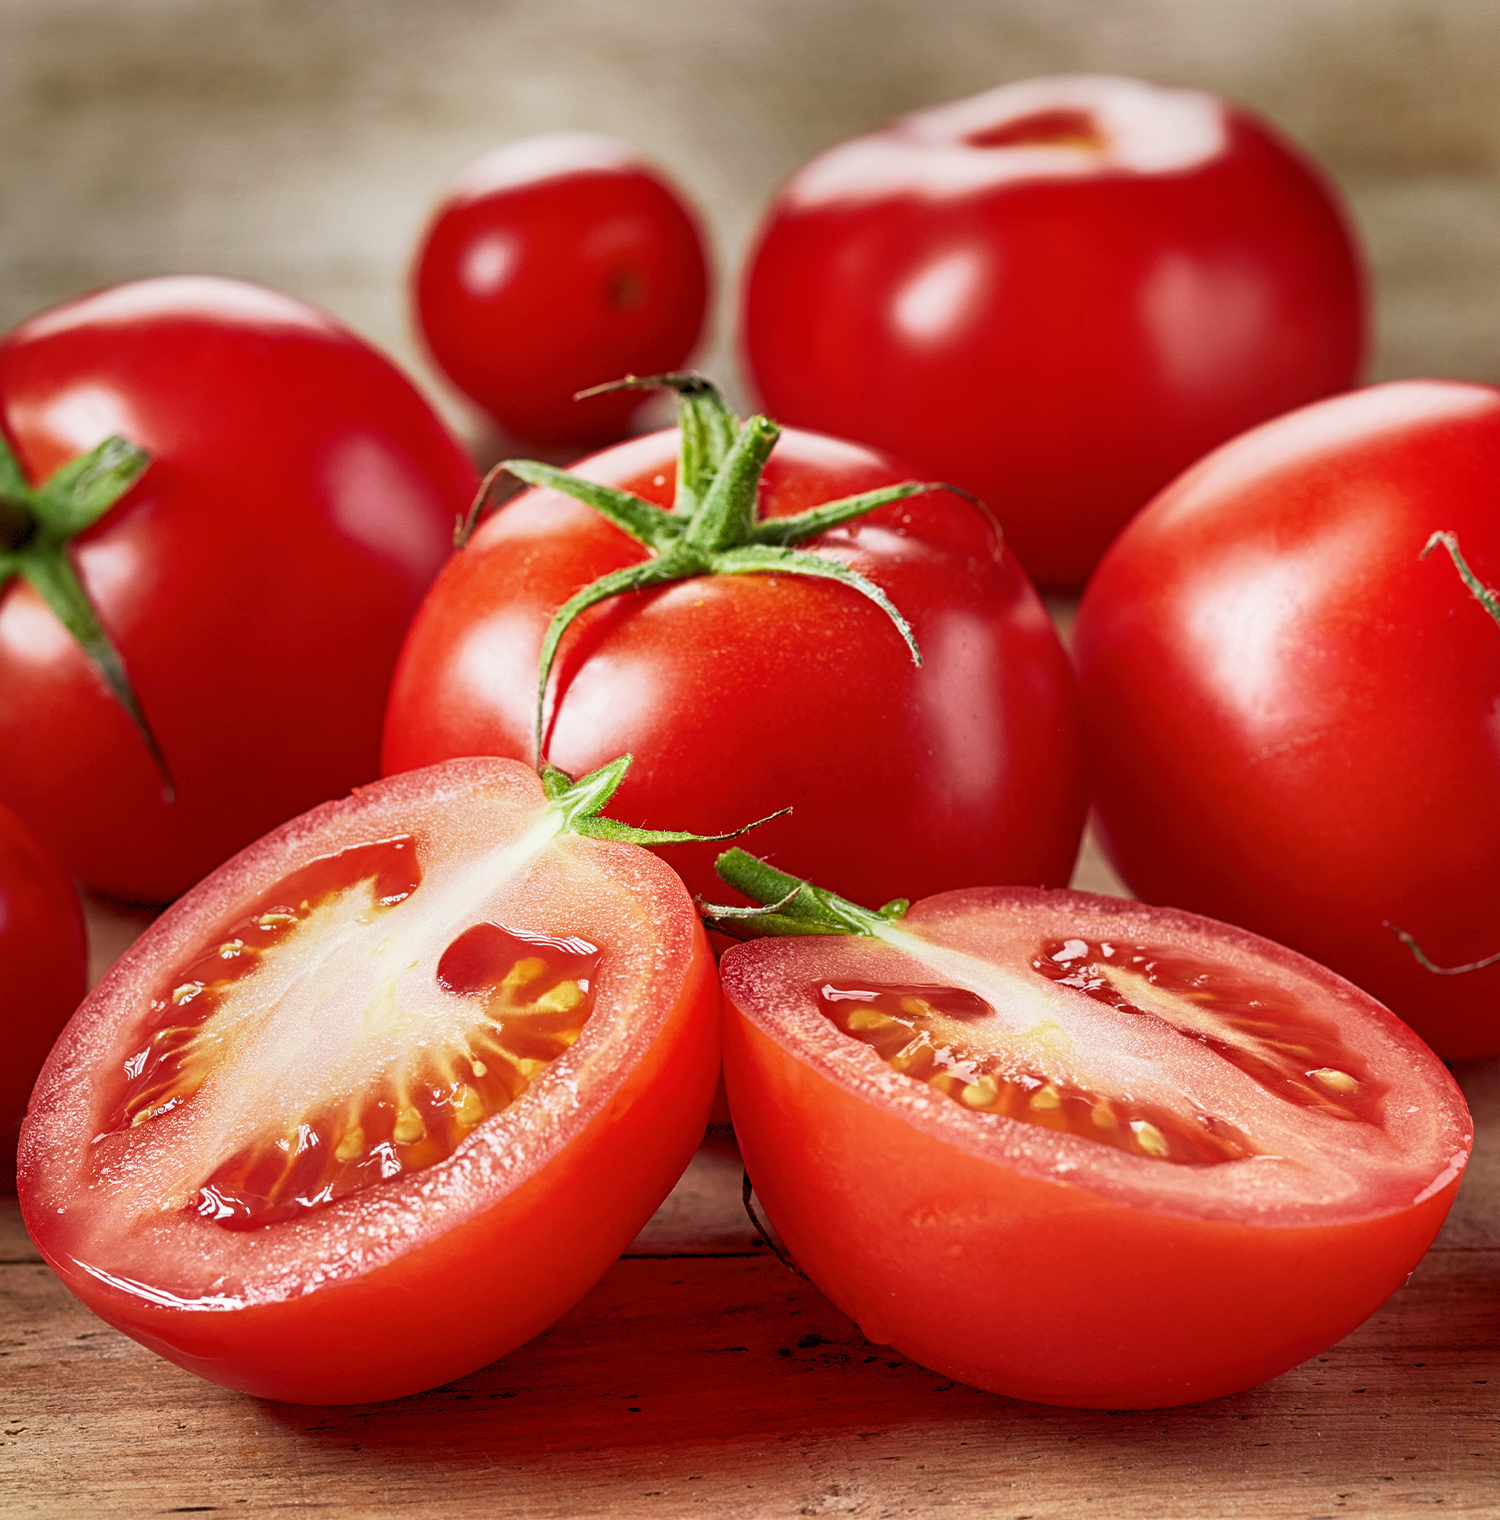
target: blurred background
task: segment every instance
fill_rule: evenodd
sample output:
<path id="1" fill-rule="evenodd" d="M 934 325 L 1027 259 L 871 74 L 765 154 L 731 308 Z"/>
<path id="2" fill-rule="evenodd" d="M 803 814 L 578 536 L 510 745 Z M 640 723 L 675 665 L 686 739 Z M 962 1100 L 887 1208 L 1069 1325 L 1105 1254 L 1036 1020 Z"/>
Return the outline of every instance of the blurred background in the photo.
<path id="1" fill-rule="evenodd" d="M 407 365 L 469 437 L 477 423 L 422 359 L 409 329 L 404 269 L 439 187 L 466 160 L 507 137 L 567 127 L 604 131 L 630 140 L 669 172 L 696 202 L 713 242 L 720 275 L 719 321 L 701 363 L 739 392 L 732 350 L 734 280 L 763 203 L 781 180 L 815 152 L 902 112 L 1031 74 L 1075 70 L 1120 72 L 1226 94 L 1260 110 L 1320 160 L 1347 195 L 1376 273 L 1378 329 L 1371 378 L 1434 374 L 1500 382 L 1500 5 L 1494 0 L 0 0 L 0 327 L 90 287 L 161 272 L 213 272 L 263 281 L 325 306 Z"/>

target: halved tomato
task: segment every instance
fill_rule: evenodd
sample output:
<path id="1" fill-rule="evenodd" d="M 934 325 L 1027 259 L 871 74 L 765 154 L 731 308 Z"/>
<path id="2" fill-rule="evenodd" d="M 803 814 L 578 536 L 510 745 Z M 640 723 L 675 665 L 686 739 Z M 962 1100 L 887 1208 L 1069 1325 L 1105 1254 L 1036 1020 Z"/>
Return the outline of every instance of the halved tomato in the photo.
<path id="1" fill-rule="evenodd" d="M 1406 1027 L 1349 982 L 1270 942 L 1193 915 L 1090 894 L 999 887 L 953 892 L 863 918 L 863 933 L 756 940 L 724 955 L 726 1076 L 737 1136 L 764 1209 L 809 1277 L 870 1337 L 965 1383 L 1016 1397 L 1080 1407 L 1151 1407 L 1202 1400 L 1247 1388 L 1327 1347 L 1361 1322 L 1401 1283 L 1431 1242 L 1453 1198 L 1472 1140 L 1466 1105 L 1446 1069 Z"/>
<path id="2" fill-rule="evenodd" d="M 266 1397 L 320 1404 L 390 1398 L 468 1373 L 536 1334 L 587 1291 L 662 1200 L 700 1140 L 718 1070 L 718 989 L 702 929 L 676 873 L 596 813 L 624 771 L 620 762 L 572 786 L 511 761 L 471 758 L 388 779 L 288 823 L 222 867 L 152 926 L 81 1007 L 42 1071 L 22 1138 L 19 1189 L 28 1229 L 52 1266 L 95 1313 L 166 1357 L 215 1381 Z"/>

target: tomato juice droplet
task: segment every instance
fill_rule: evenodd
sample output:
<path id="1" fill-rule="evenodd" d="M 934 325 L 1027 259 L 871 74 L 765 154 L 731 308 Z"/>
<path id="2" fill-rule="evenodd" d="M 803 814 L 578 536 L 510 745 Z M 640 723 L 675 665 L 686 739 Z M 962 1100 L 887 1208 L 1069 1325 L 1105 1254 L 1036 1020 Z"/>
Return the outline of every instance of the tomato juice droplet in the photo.
<path id="1" fill-rule="evenodd" d="M 311 1097 L 291 1113 L 268 1111 L 255 1138 L 212 1166 L 187 1206 L 226 1229 L 246 1229 L 286 1220 L 406 1172 L 418 1171 L 448 1157 L 477 1126 L 515 1101 L 552 1062 L 576 1042 L 592 1010 L 601 950 L 588 941 L 481 922 L 459 932 L 425 975 L 441 1016 L 412 1035 L 399 1006 L 351 1004 L 349 1016 L 383 1035 L 398 1031 L 398 1059 L 373 1064 L 335 1096 Z M 97 1145 L 188 1105 L 222 1063 L 225 1050 L 266 1027 L 278 1012 L 276 991 L 258 996 L 254 978 L 260 973 L 270 989 L 294 984 L 301 933 L 316 947 L 331 922 L 376 930 L 417 893 L 423 879 L 411 838 L 403 837 L 345 849 L 290 875 L 222 936 L 178 964 L 152 1001 L 143 1044 L 124 1062 L 123 1082 Z M 396 983 L 371 982 L 392 1000 Z M 268 1077 L 267 1093 L 284 1092 Z"/>
<path id="2" fill-rule="evenodd" d="M 1149 1159 L 1185 1165 L 1214 1165 L 1255 1155 L 1255 1147 L 1239 1129 L 1214 1115 L 1199 1113 L 1189 1119 L 1162 1106 L 1093 1092 L 1048 1070 L 1033 1047 L 1022 1053 L 996 1018 L 993 1008 L 973 991 L 955 987 L 880 984 L 840 985 L 824 982 L 815 989 L 821 1011 L 847 1035 L 870 1047 L 892 1069 L 944 1094 L 970 1111 L 997 1115 L 1103 1143 Z"/>

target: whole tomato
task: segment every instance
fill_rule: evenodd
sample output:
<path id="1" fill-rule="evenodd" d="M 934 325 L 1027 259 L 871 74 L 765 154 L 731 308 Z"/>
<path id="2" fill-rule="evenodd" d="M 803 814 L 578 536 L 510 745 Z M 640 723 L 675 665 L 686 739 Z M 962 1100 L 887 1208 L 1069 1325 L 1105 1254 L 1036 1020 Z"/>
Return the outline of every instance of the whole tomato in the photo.
<path id="1" fill-rule="evenodd" d="M 1080 606 L 1075 647 L 1087 708 L 1098 818 L 1110 856 L 1137 895 L 1239 923 L 1311 955 L 1376 995 L 1449 1059 L 1500 1052 L 1500 963 L 1461 970 L 1500 951 L 1500 628 L 1459 571 L 1460 557 L 1480 587 L 1500 583 L 1500 390 L 1469 384 L 1418 380 L 1377 386 L 1314 405 L 1245 434 L 1188 471 L 1130 524 L 1102 562 Z M 1432 538 L 1451 534 L 1457 557 Z"/>
<path id="2" fill-rule="evenodd" d="M 0 644 L 0 798 L 32 823 L 87 885 L 129 900 L 166 901 L 269 827 L 376 774 L 384 694 L 406 623 L 449 548 L 452 525 L 474 490 L 474 470 L 417 392 L 385 358 L 323 314 L 290 297 L 234 280 L 180 277 L 142 281 L 87 296 L 28 321 L 0 342 Z"/>
<path id="3" fill-rule="evenodd" d="M 87 950 L 83 914 L 73 883 L 60 863 L 11 810 L 0 805 L 0 1038 L 5 1054 L 0 1066 L 0 1192 L 15 1191 L 16 1143 L 34 1081 L 57 1036 L 87 988 Z"/>
<path id="4" fill-rule="evenodd" d="M 1259 118 L 1207 95 L 1104 76 L 1031 79 L 918 113 L 826 152 L 793 176 L 772 205 L 760 233 L 745 291 L 744 347 L 761 399 L 779 419 L 874 444 L 981 495 L 997 513 L 1010 546 L 1037 581 L 1057 588 L 1080 585 L 1115 532 L 1159 487 L 1206 450 L 1258 421 L 1352 384 L 1362 358 L 1365 289 L 1359 256 L 1334 193 L 1313 165 Z"/>
<path id="5" fill-rule="evenodd" d="M 732 850 L 725 877 L 776 912 L 720 922 L 732 932 L 771 934 L 723 955 L 726 1083 L 746 1167 L 773 1223 L 810 1278 L 877 1343 L 888 1343 L 924 1365 L 996 1393 L 1057 1404 L 1118 1409 L 1185 1403 L 1233 1393 L 1280 1373 L 1345 1336 L 1404 1281 L 1444 1222 L 1469 1154 L 1474 1126 L 1454 1079 L 1412 1032 L 1358 988 L 1285 948 L 1199 916 L 1086 893 L 1015 888 L 968 889 L 870 913 L 792 879 Z"/>
<path id="6" fill-rule="evenodd" d="M 719 992 L 714 963 L 692 903 L 672 869 L 599 814 L 628 760 L 579 780 L 482 757 L 380 781 L 292 820 L 215 871 L 150 926 L 76 1012 L 39 1077 L 21 1143 L 18 1193 L 31 1236 L 65 1284 L 103 1318 L 158 1353 L 217 1382 L 265 1397 L 316 1404 L 393 1398 L 469 1373 L 532 1337 L 576 1301 L 617 1257 L 668 1193 L 701 1139 L 719 1064 Z"/>
<path id="7" fill-rule="evenodd" d="M 1068 880 L 1080 835 L 1085 786 L 1072 671 L 1035 592 L 983 512 L 955 495 L 904 481 L 900 469 L 867 448 L 750 419 L 740 426 L 706 384 L 683 398 L 683 427 L 632 440 L 582 461 L 571 475 L 518 461 L 511 468 L 537 484 L 491 515 L 439 576 L 412 625 L 392 686 L 382 763 L 389 773 L 467 754 L 537 756 L 539 660 L 548 693 L 540 744 L 548 759 L 576 775 L 628 750 L 636 762 L 617 799 L 619 817 L 638 826 L 671 825 L 714 836 L 790 807 L 755 833 L 756 848 L 863 901 L 996 879 L 1055 884 Z M 715 891 L 712 845 L 675 849 L 671 860 L 695 893 Z"/>
<path id="8" fill-rule="evenodd" d="M 619 140 L 591 133 L 559 132 L 526 138 L 497 147 L 462 170 L 433 214 L 413 266 L 413 296 L 420 329 L 432 356 L 454 384 L 514 435 L 542 443 L 599 444 L 624 435 L 641 396 L 619 391 L 575 403 L 574 393 L 627 373 L 672 370 L 686 359 L 702 332 L 708 294 L 708 266 L 699 227 L 675 189 Z"/>

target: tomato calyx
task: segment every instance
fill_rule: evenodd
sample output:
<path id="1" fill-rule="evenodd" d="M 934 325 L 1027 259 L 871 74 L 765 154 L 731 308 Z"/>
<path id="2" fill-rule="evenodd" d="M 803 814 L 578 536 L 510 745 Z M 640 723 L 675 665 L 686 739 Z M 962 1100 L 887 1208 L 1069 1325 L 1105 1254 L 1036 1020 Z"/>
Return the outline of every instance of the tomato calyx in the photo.
<path id="1" fill-rule="evenodd" d="M 136 727 L 160 775 L 168 802 L 175 793 L 169 768 L 132 687 L 120 653 L 103 628 L 67 551 L 71 541 L 101 518 L 134 485 L 152 461 L 149 454 L 120 436 L 111 436 L 89 452 L 67 462 L 40 486 L 32 487 L 8 443 L 0 436 L 0 590 L 16 575 L 28 582 L 72 636 Z"/>
<path id="2" fill-rule="evenodd" d="M 560 832 L 570 832 L 590 838 L 650 847 L 673 844 L 713 842 L 736 837 L 792 810 L 788 807 L 721 834 L 701 835 L 686 831 L 641 829 L 600 815 L 615 794 L 634 760 L 628 753 L 576 780 L 558 767 L 545 763 L 538 774 Z"/>
<path id="3" fill-rule="evenodd" d="M 892 899 L 873 912 L 833 892 L 779 870 L 738 847 L 722 853 L 715 862 L 716 872 L 725 883 L 762 906 L 745 908 L 710 903 L 698 898 L 699 911 L 708 927 L 735 939 L 804 935 L 859 935 L 877 938 L 905 915 L 911 902 L 905 898 Z"/>
<path id="4" fill-rule="evenodd" d="M 1500 626 L 1500 594 L 1479 580 L 1461 552 L 1456 533 L 1440 529 L 1431 534 L 1419 555 L 1424 560 L 1433 549 L 1440 545 L 1445 548 L 1457 572 L 1473 598 L 1496 623 Z M 1442 966 L 1433 961 L 1424 951 L 1415 936 L 1388 920 L 1383 920 L 1383 926 L 1391 931 L 1410 952 L 1419 965 L 1431 974 L 1442 976 L 1456 976 L 1482 970 L 1500 961 L 1500 951 L 1460 965 Z"/>
<path id="5" fill-rule="evenodd" d="M 612 390 L 669 388 L 677 393 L 681 439 L 674 505 L 670 511 L 623 490 L 585 479 L 538 461 L 504 460 L 490 472 L 455 535 L 456 548 L 465 545 L 500 474 L 509 473 L 529 485 L 557 490 L 587 505 L 651 551 L 647 561 L 606 574 L 570 597 L 557 611 L 547 629 L 540 652 L 535 741 L 537 758 L 542 758 L 547 682 L 563 633 L 584 610 L 608 598 L 705 575 L 788 574 L 831 579 L 858 591 L 882 610 L 904 640 L 915 666 L 923 660 L 910 624 L 878 585 L 842 562 L 794 547 L 818 534 L 908 497 L 939 489 L 968 495 L 945 483 L 910 481 L 825 503 L 796 515 L 761 520 L 757 508 L 760 477 L 782 430 L 762 414 L 740 421 L 711 382 L 696 374 L 676 373 L 649 377 L 630 377 L 580 393 L 582 397 Z"/>

